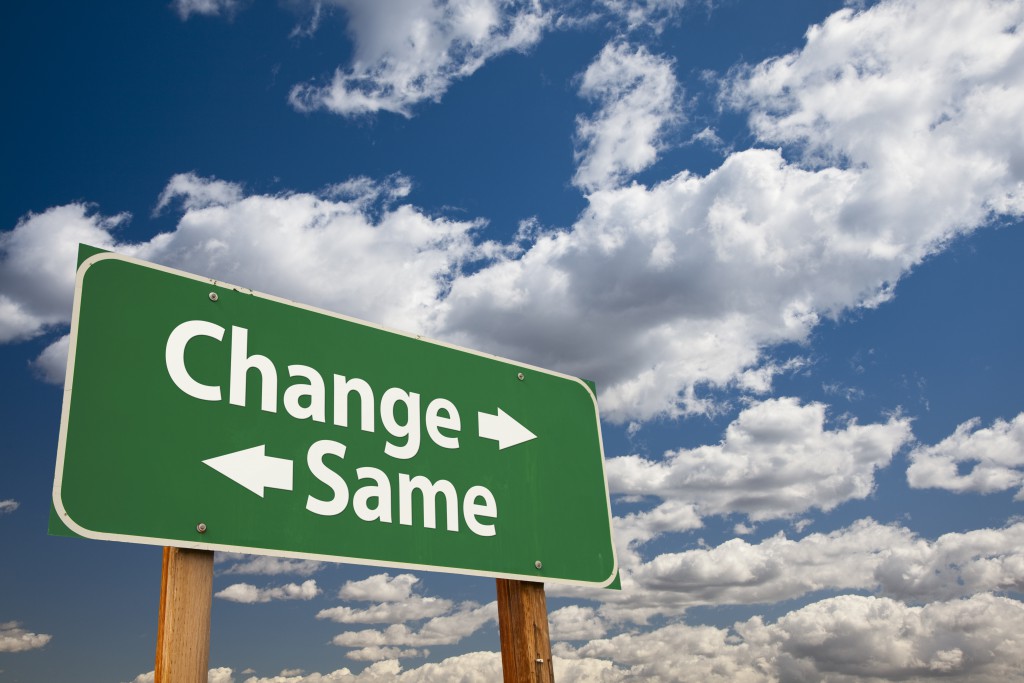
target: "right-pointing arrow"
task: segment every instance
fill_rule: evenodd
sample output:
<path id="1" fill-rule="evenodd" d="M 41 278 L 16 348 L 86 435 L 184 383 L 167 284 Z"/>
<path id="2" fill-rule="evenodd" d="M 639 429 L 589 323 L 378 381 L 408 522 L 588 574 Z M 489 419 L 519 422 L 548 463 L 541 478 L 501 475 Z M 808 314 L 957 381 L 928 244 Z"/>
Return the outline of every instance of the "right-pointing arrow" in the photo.
<path id="1" fill-rule="evenodd" d="M 534 434 L 498 407 L 496 416 L 478 411 L 479 437 L 497 441 L 500 450 L 517 445 L 536 438 Z"/>
<path id="2" fill-rule="evenodd" d="M 239 451 L 208 459 L 202 462 L 263 498 L 265 487 L 292 491 L 293 481 L 293 462 L 286 459 L 265 456 L 265 444 Z"/>

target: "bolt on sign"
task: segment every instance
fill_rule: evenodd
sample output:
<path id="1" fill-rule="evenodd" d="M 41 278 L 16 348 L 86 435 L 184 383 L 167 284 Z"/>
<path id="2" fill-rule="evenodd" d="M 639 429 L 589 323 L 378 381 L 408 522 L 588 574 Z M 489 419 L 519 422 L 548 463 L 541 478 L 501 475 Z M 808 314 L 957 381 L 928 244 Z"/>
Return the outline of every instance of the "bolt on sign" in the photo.
<path id="1" fill-rule="evenodd" d="M 595 586 L 612 584 L 617 572 L 597 405 L 593 389 L 580 379 L 396 331 L 117 254 L 100 252 L 85 258 L 78 271 L 54 489 L 51 533 L 178 547 L 232 551 Z"/>

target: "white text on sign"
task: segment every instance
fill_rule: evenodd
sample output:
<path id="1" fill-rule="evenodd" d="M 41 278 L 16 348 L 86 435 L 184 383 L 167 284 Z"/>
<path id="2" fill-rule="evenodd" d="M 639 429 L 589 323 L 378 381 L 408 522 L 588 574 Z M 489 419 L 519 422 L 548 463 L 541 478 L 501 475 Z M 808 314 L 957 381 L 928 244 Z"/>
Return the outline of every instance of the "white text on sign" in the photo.
<path id="1" fill-rule="evenodd" d="M 393 440 L 386 440 L 383 450 L 389 456 L 402 460 L 414 457 L 421 450 L 421 424 L 434 445 L 454 451 L 460 447 L 461 418 L 455 404 L 442 397 L 432 399 L 421 416 L 421 395 L 393 386 L 380 395 L 379 420 Z M 311 474 L 331 489 L 333 497 L 325 501 L 309 495 L 306 508 L 316 514 L 328 516 L 344 513 L 352 497 L 354 513 L 362 520 L 392 523 L 392 484 L 385 471 L 371 467 L 360 467 L 355 471 L 360 484 L 353 497 L 344 478 L 323 462 L 328 454 L 344 459 L 345 445 L 323 439 L 313 444 L 307 454 L 307 465 Z M 267 356 L 248 353 L 249 329 L 232 325 L 230 335 L 230 358 L 227 376 L 228 403 L 245 408 L 249 376 L 254 369 L 260 378 L 260 407 L 264 412 L 278 412 L 279 387 L 277 366 Z M 195 379 L 185 364 L 186 347 L 199 336 L 224 343 L 226 328 L 204 320 L 192 320 L 179 324 L 169 335 L 165 348 L 165 365 L 174 384 L 187 395 L 200 400 L 218 402 L 225 396 L 221 384 L 205 384 Z M 412 525 L 412 492 L 418 490 L 423 501 L 422 517 L 424 528 L 436 528 L 436 502 L 439 495 L 444 499 L 447 531 L 459 531 L 458 493 L 452 483 L 443 479 L 434 482 L 425 477 L 397 473 L 399 525 Z M 328 411 L 326 384 L 322 374 L 308 365 L 287 365 L 288 375 L 294 381 L 284 389 L 280 402 L 291 418 L 326 423 Z M 349 428 L 351 400 L 354 395 L 358 403 L 358 427 L 364 432 L 376 431 L 375 391 L 365 380 L 332 374 L 332 423 L 337 427 Z M 497 519 L 497 505 L 491 490 L 479 485 L 470 487 L 462 498 L 462 516 L 471 532 L 480 536 L 495 536 L 495 525 L 482 523 L 478 517 Z M 257 464 L 280 459 L 262 457 L 235 462 L 249 450 L 203 461 L 262 497 L 263 484 L 257 490 L 247 482 Z M 519 429 L 516 443 L 536 437 L 499 410 L 499 414 Z M 291 490 L 290 461 L 286 486 L 266 483 L 267 487 Z"/>

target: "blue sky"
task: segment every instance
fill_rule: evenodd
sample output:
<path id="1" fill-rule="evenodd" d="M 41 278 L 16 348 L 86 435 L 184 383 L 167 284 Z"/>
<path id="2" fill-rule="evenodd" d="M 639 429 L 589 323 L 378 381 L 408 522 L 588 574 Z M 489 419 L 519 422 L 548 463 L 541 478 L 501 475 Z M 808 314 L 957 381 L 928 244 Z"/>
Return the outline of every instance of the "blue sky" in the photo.
<path id="1" fill-rule="evenodd" d="M 0 195 L 0 545 L 0 678 L 21 681 L 151 681 L 160 575 L 160 548 L 46 536 L 77 250 L 79 241 L 390 326 L 597 381 L 623 591 L 547 587 L 557 678 L 561 681 L 746 681 L 1023 680 L 1024 404 L 1019 390 L 1024 193 L 1024 1 L 840 2 L 722 0 L 573 3 L 511 1 L 179 0 L 169 3 L 21 3 L 3 8 L 4 188 Z M 217 554 L 210 681 L 250 682 L 501 680 L 493 580 L 443 574 Z"/>

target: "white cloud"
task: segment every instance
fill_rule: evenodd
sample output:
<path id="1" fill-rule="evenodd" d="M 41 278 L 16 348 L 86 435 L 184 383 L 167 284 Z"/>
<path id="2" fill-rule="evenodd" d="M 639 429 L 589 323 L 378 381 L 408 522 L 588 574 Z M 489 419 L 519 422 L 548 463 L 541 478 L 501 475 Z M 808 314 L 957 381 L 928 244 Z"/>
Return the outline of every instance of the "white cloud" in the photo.
<path id="1" fill-rule="evenodd" d="M 219 667 L 208 670 L 208 683 L 234 683 L 233 669 L 226 667 Z M 151 671 L 147 673 L 140 674 L 133 679 L 130 683 L 154 683 L 155 679 L 155 672 Z"/>
<path id="2" fill-rule="evenodd" d="M 356 581 L 347 581 L 338 592 L 341 599 L 375 602 L 391 602 L 404 601 L 412 595 L 413 586 L 419 582 L 419 578 L 412 574 L 401 574 L 393 577 L 387 572 Z"/>
<path id="3" fill-rule="evenodd" d="M 690 604 L 732 600 L 724 589 L 734 583 L 725 567 L 738 567 L 738 592 L 750 599 L 754 592 L 779 587 L 760 573 L 779 571 L 773 560 L 758 568 L 738 562 L 732 552 L 755 548 L 766 550 L 773 543 L 768 539 L 756 547 L 736 538 L 717 551 L 730 559 L 708 557 L 706 549 L 659 556 L 646 563 L 643 545 L 664 534 L 701 528 L 704 516 L 745 514 L 750 521 L 791 518 L 816 508 L 827 512 L 847 501 L 866 498 L 874 492 L 876 471 L 889 465 L 894 454 L 912 438 L 909 419 L 893 416 L 885 423 L 861 425 L 852 420 L 827 429 L 826 406 L 817 402 L 804 405 L 789 397 L 752 403 L 727 427 L 720 443 L 669 452 L 662 460 L 652 460 L 633 455 L 610 458 L 605 465 L 612 494 L 639 501 L 657 498 L 653 507 L 615 518 L 615 538 L 623 580 L 635 591 L 649 591 L 642 596 L 629 592 L 630 599 L 602 597 L 606 616 L 643 622 L 655 614 Z M 682 558 L 694 559 L 719 572 L 719 576 L 657 578 L 660 572 Z M 797 571 L 785 576 L 800 586 L 794 594 L 783 591 L 784 598 L 810 591 L 814 580 Z M 892 543 L 889 528 L 873 524 L 858 541 L 874 548 L 866 538 L 879 534 Z M 700 599 L 694 592 L 706 579 L 708 595 Z M 752 533 L 753 526 L 737 523 L 737 535 Z M 752 601 L 769 602 L 776 598 L 770 594 Z M 661 597 L 661 591 L 681 592 L 673 597 Z M 852 588 L 838 577 L 836 588 Z M 567 592 L 571 595 L 593 595 L 586 592 Z M 799 534 L 807 523 L 794 526 Z"/>
<path id="4" fill-rule="evenodd" d="M 1024 671 L 1017 653 L 1024 644 L 1019 626 L 1024 615 L 1024 603 L 984 594 L 970 598 L 915 607 L 891 599 L 848 595 L 822 600 L 785 615 L 768 626 L 758 616 L 731 629 L 674 624 L 644 633 L 628 633 L 601 640 L 595 640 L 576 648 L 563 644 L 555 645 L 556 658 L 583 658 L 608 664 L 603 681 L 713 681 L 831 681 L 835 683 L 871 680 L 904 680 L 921 681 L 941 676 L 942 680 L 995 682 L 1019 678 Z"/>
<path id="5" fill-rule="evenodd" d="M 375 213 L 359 202 L 318 194 L 232 197 L 223 181 L 171 182 L 185 210 L 176 230 L 139 245 L 117 245 L 111 231 L 125 217 L 102 218 L 77 203 L 27 216 L 0 240 L 0 341 L 29 338 L 68 321 L 76 240 L 85 241 L 279 295 L 596 380 L 603 414 L 614 422 L 707 411 L 716 389 L 735 387 L 756 393 L 770 390 L 770 376 L 786 367 L 770 357 L 774 344 L 803 341 L 822 317 L 886 301 L 903 275 L 950 240 L 1003 215 L 1020 215 L 1024 203 L 1024 85 L 1018 26 L 1024 9 L 1008 2 L 909 3 L 891 0 L 862 11 L 842 10 L 808 34 L 807 46 L 791 55 L 732 73 L 725 97 L 729 105 L 748 111 L 759 141 L 787 148 L 737 151 L 705 177 L 682 172 L 660 183 L 594 191 L 571 230 L 540 234 L 525 253 L 473 241 L 474 223 L 430 217 L 410 205 L 383 206 Z M 412 29 L 388 25 L 381 4 L 365 3 L 367 50 L 381 56 Z M 460 274 L 464 262 L 493 257 L 470 275 Z M 491 5 L 483 3 L 478 28 L 487 35 Z M 421 15 L 423 29 L 430 40 L 435 25 Z"/>
<path id="6" fill-rule="evenodd" d="M 634 49 L 624 43 L 609 43 L 582 75 L 579 95 L 599 102 L 599 110 L 591 117 L 577 117 L 578 166 L 573 183 L 587 191 L 616 186 L 629 177 L 654 163 L 666 132 L 682 119 L 678 107 L 678 87 L 671 60 L 651 54 L 642 46 Z"/>
<path id="7" fill-rule="evenodd" d="M 437 663 L 427 663 L 418 668 L 402 672 L 396 679 L 400 683 L 445 683 L 456 680 L 460 683 L 491 683 L 502 680 L 501 658 L 498 652 L 474 652 L 449 658 Z"/>
<path id="8" fill-rule="evenodd" d="M 239 7 L 239 0 L 173 0 L 171 6 L 178 14 L 183 22 L 193 15 L 210 16 L 218 16 L 223 15 L 232 16 Z"/>
<path id="9" fill-rule="evenodd" d="M 565 641 L 588 640 L 603 637 L 606 633 L 606 626 L 603 620 L 593 608 L 574 605 L 570 605 L 550 612 L 548 616 L 551 641 Z"/>
<path id="10" fill-rule="evenodd" d="M 403 647 L 418 647 L 455 644 L 497 619 L 497 607 L 495 601 L 483 606 L 471 602 L 467 602 L 460 605 L 457 610 L 443 616 L 432 618 L 415 631 L 404 624 L 394 624 L 383 630 L 368 629 L 356 631 L 346 631 L 334 637 L 331 642 L 342 647 L 362 648 L 394 646 Z"/>
<path id="11" fill-rule="evenodd" d="M 780 398 L 758 402 L 743 410 L 727 429 L 721 443 L 671 452 L 658 462 L 633 455 L 613 458 L 606 463 L 610 489 L 614 493 L 652 495 L 683 505 L 692 505 L 700 516 L 744 513 L 753 521 L 792 516 L 814 508 L 827 511 L 848 500 L 866 498 L 874 489 L 874 471 L 888 465 L 894 453 L 911 438 L 910 420 L 893 416 L 884 424 L 859 425 L 854 420 L 833 430 L 826 429 L 826 407 L 818 402 L 802 405 L 795 398 Z"/>
<path id="12" fill-rule="evenodd" d="M 782 672 L 802 673 L 806 680 L 834 674 L 853 677 L 877 677 L 889 680 L 940 677 L 944 680 L 995 681 L 1016 678 L 1024 674 L 1024 666 L 1017 655 L 1024 643 L 1019 626 L 1024 618 L 1024 603 L 983 594 L 968 599 L 914 607 L 886 598 L 843 596 L 822 601 L 788 614 L 761 632 L 755 621 L 747 632 L 752 639 L 764 634 L 779 645 L 778 667 Z"/>
<path id="13" fill-rule="evenodd" d="M 115 244 L 114 231 L 126 221 L 126 214 L 107 217 L 90 214 L 90 207 L 84 204 L 71 204 L 50 209 L 38 214 L 29 214 L 20 220 L 13 230 L 0 234 L 0 343 L 33 338 L 52 326 L 66 324 L 70 318 L 70 306 L 74 289 L 76 257 L 79 242 L 109 249 Z"/>
<path id="14" fill-rule="evenodd" d="M 953 598 L 988 591 L 1024 592 L 1024 523 L 1019 522 L 1003 529 L 981 529 L 960 533 L 943 534 L 933 542 L 915 538 L 882 554 L 881 561 L 873 571 L 881 592 L 900 599 L 919 601 Z"/>
<path id="15" fill-rule="evenodd" d="M 523 258 L 505 260 L 455 282 L 443 305 L 442 332 L 469 345 L 592 378 L 600 385 L 603 412 L 614 421 L 707 410 L 698 388 L 726 386 L 765 361 L 763 350 L 781 342 L 802 342 L 821 317 L 886 301 L 900 277 L 955 236 L 983 225 L 997 214 L 1020 215 L 1024 204 L 1024 136 L 1024 72 L 1019 44 L 1020 4 L 965 2 L 943 3 L 884 2 L 862 12 L 843 10 L 809 34 L 807 46 L 791 55 L 734 73 L 726 92 L 729 105 L 751 112 L 751 126 L 761 141 L 803 152 L 793 163 L 781 150 L 751 149 L 731 154 L 720 167 L 703 177 L 684 172 L 649 188 L 638 186 L 596 191 L 571 231 L 543 235 Z"/>
<path id="16" fill-rule="evenodd" d="M 329 189 L 321 195 L 306 194 L 239 196 L 237 186 L 187 175 L 173 177 L 163 197 L 180 197 L 184 212 L 176 229 L 141 243 L 119 242 L 113 232 L 128 219 L 126 215 L 106 217 L 93 213 L 85 204 L 66 205 L 24 217 L 13 230 L 0 236 L 0 343 L 32 338 L 69 322 L 79 242 L 184 269 L 218 279 L 412 331 L 425 330 L 433 317 L 435 305 L 463 261 L 476 258 L 493 245 L 474 243 L 470 233 L 481 223 L 431 218 L 409 205 L 393 206 L 390 202 L 403 196 L 403 179 L 390 179 L 383 185 L 363 182 L 356 186 Z M 59 339 L 36 360 L 37 371 L 56 382 L 62 381 L 68 342 Z"/>
<path id="17" fill-rule="evenodd" d="M 11 499 L 4 500 L 0 500 L 0 514 L 10 513 L 16 510 L 20 505 L 18 501 Z"/>
<path id="18" fill-rule="evenodd" d="M 657 32 L 663 30 L 665 23 L 675 17 L 686 4 L 687 0 L 601 0 L 600 4 L 604 6 L 614 16 L 618 16 L 624 19 L 629 30 L 642 29 L 652 29 Z"/>
<path id="19" fill-rule="evenodd" d="M 186 211 L 191 211 L 236 203 L 242 199 L 243 195 L 242 187 L 238 184 L 211 178 L 203 178 L 193 173 L 174 174 L 162 192 L 153 213 L 158 213 L 170 205 L 173 200 L 180 199 L 183 207 Z"/>
<path id="20" fill-rule="evenodd" d="M 888 201 L 853 203 L 846 209 L 861 221 L 881 220 L 887 223 L 925 207 L 925 216 L 940 216 L 938 208 L 950 213 L 943 226 L 947 233 L 982 222 L 989 211 L 1019 214 L 1024 207 L 1024 187 L 1021 183 L 1019 156 L 1024 139 L 1024 125 L 1018 115 L 1024 105 L 1024 57 L 1019 48 L 1024 9 L 1017 0 L 995 0 L 981 5 L 971 0 L 944 1 L 941 12 L 931 3 L 908 0 L 889 0 L 864 11 L 841 10 L 808 31 L 806 46 L 799 52 L 763 62 L 736 79 L 728 96 L 734 105 L 752 109 L 750 124 L 765 142 L 801 145 L 808 161 L 868 166 L 869 190 Z M 915 196 L 900 198 L 912 188 Z"/>
<path id="21" fill-rule="evenodd" d="M 0 623 L 0 652 L 22 652 L 42 648 L 53 638 L 50 634 L 38 634 L 26 631 L 15 621 Z"/>
<path id="22" fill-rule="evenodd" d="M 980 593 L 969 598 L 912 606 L 890 598 L 842 595 L 815 602 L 781 616 L 774 624 L 755 617 L 727 628 L 674 623 L 654 629 L 595 639 L 576 647 L 562 641 L 553 646 L 555 679 L 563 683 L 768 683 L 772 681 L 827 681 L 835 683 L 862 681 L 924 681 L 938 678 L 959 683 L 1001 683 L 1024 676 L 1024 667 L 1019 656 L 1024 640 L 1020 625 L 1024 616 L 1024 602 Z M 346 668 L 325 674 L 290 671 L 269 678 L 250 676 L 243 683 L 375 683 L 394 680 L 400 683 L 488 683 L 502 678 L 500 653 L 472 652 L 406 670 L 394 659 L 377 662 L 356 675 Z M 145 683 L 153 678 L 138 677 L 135 683 Z"/>
<path id="23" fill-rule="evenodd" d="M 337 623 L 385 623 L 392 624 L 419 620 L 441 616 L 448 613 L 453 607 L 452 601 L 446 599 L 416 595 L 405 598 L 398 602 L 385 602 L 363 609 L 340 606 L 321 610 L 317 615 L 317 619 L 328 619 Z"/>
<path id="24" fill-rule="evenodd" d="M 307 576 L 317 572 L 323 567 L 325 563 L 308 560 L 302 560 L 265 556 L 238 555 L 246 559 L 228 567 L 220 572 L 225 575 L 234 574 L 273 575 L 292 574 Z"/>
<path id="25" fill-rule="evenodd" d="M 913 488 L 938 488 L 958 492 L 988 493 L 1021 487 L 1024 482 L 1024 412 L 1008 422 L 997 418 L 989 428 L 979 428 L 981 420 L 976 418 L 960 424 L 953 434 L 932 446 L 920 446 L 910 453 L 911 464 L 907 471 L 907 482 Z M 961 474 L 961 465 L 969 466 L 968 470 Z M 1023 496 L 1023 488 L 1017 495 L 1018 500 Z"/>
<path id="26" fill-rule="evenodd" d="M 348 16 L 348 31 L 355 43 L 355 53 L 350 67 L 337 69 L 327 85 L 302 84 L 292 89 L 289 100 L 298 109 L 304 111 L 323 109 L 348 116 L 387 111 L 410 116 L 413 106 L 425 100 L 438 101 L 454 81 L 470 76 L 488 60 L 504 52 L 527 49 L 538 41 L 550 19 L 536 0 L 442 0 L 438 2 L 407 0 L 386 3 L 362 2 L 355 0 L 331 0 L 331 4 L 343 7 Z"/>
<path id="27" fill-rule="evenodd" d="M 310 600 L 321 592 L 314 579 L 310 579 L 300 584 L 291 583 L 280 586 L 261 588 L 245 583 L 234 584 L 216 593 L 215 596 L 229 601 L 248 604 L 269 602 L 275 600 Z"/>
<path id="28" fill-rule="evenodd" d="M 346 653 L 346 657 L 353 660 L 362 661 L 371 661 L 392 660 L 423 657 L 429 655 L 429 650 L 407 649 L 403 649 L 395 647 L 378 647 L 374 646 L 352 650 Z"/>
<path id="29" fill-rule="evenodd" d="M 254 675 L 244 679 L 243 683 L 335 683 L 341 681 L 345 683 L 354 683 L 361 680 L 359 675 L 354 675 L 348 668 L 342 668 L 326 674 L 315 673 L 305 674 L 283 671 L 278 676 L 260 677 Z M 373 681 L 373 678 L 365 677 L 364 681 Z"/>
<path id="30" fill-rule="evenodd" d="M 70 344 L 70 335 L 63 335 L 46 347 L 37 358 L 31 362 L 31 366 L 39 378 L 50 384 L 63 384 L 66 377 L 67 366 Z"/>
<path id="31" fill-rule="evenodd" d="M 233 670 L 227 667 L 220 667 L 208 670 L 208 683 L 234 683 Z"/>
<path id="32" fill-rule="evenodd" d="M 631 513 L 614 519 L 614 537 L 620 569 L 629 569 L 641 562 L 639 549 L 643 544 L 665 533 L 686 531 L 701 528 L 703 524 L 695 505 L 672 500 L 657 505 L 650 510 Z"/>
<path id="33" fill-rule="evenodd" d="M 847 527 L 827 533 L 812 533 L 794 540 L 781 532 L 754 544 L 737 537 L 715 546 L 659 554 L 645 561 L 637 552 L 622 565 L 622 592 L 552 587 L 550 594 L 599 601 L 598 614 L 607 622 L 647 623 L 655 615 L 676 615 L 696 605 L 766 604 L 795 599 L 820 591 L 866 591 L 905 601 L 949 600 L 983 592 L 1024 592 L 1024 523 L 1016 523 L 1001 529 L 985 529 L 943 535 L 934 540 L 923 539 L 906 527 L 880 524 L 872 519 L 862 519 Z"/>
<path id="34" fill-rule="evenodd" d="M 377 662 L 355 675 L 347 667 L 326 674 L 314 673 L 290 676 L 279 676 L 264 678 L 254 676 L 245 679 L 243 683 L 438 683 L 456 682 L 463 683 L 491 683 L 502 679 L 501 660 L 497 652 L 475 652 L 448 658 L 442 661 L 424 664 L 420 667 L 404 671 L 400 663 L 393 659 Z"/>

